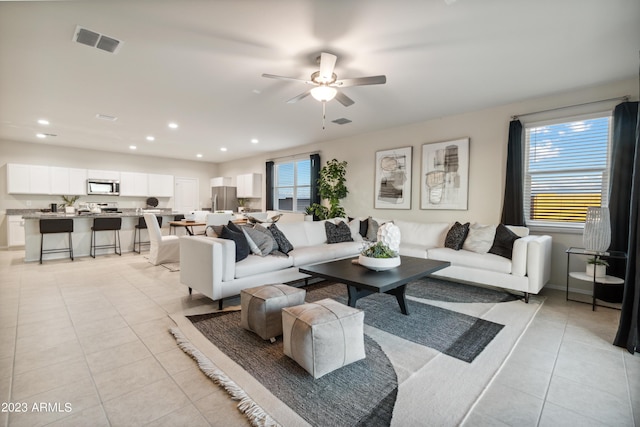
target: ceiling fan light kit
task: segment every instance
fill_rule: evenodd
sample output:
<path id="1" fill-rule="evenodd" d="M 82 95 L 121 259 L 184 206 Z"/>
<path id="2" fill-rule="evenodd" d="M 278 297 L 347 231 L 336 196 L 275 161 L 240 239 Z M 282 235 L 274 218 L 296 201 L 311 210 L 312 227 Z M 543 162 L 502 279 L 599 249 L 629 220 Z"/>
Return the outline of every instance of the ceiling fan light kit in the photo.
<path id="1" fill-rule="evenodd" d="M 382 75 L 340 80 L 337 80 L 337 75 L 333 72 L 337 58 L 334 54 L 322 52 L 319 57 L 320 70 L 311 74 L 310 80 L 304 80 L 296 78 L 267 74 L 262 74 L 263 77 L 267 78 L 298 81 L 315 87 L 293 98 L 289 99 L 286 103 L 295 103 L 311 94 L 314 99 L 323 103 L 323 128 L 324 130 L 325 108 L 325 103 L 334 99 L 334 98 L 344 106 L 348 107 L 356 102 L 343 93 L 338 91 L 337 88 L 366 85 L 386 84 L 386 76 Z"/>
<path id="2" fill-rule="evenodd" d="M 337 89 L 327 86 L 318 86 L 310 90 L 313 98 L 321 102 L 326 102 L 330 101 L 335 98 L 337 93 Z"/>

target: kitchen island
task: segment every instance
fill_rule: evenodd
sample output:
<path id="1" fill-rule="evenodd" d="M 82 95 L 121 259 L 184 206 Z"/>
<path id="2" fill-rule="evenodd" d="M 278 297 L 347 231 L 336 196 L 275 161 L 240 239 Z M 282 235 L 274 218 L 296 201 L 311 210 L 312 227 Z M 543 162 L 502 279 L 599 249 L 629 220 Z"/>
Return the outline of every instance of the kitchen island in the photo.
<path id="1" fill-rule="evenodd" d="M 96 213 L 80 213 L 68 214 L 59 212 L 53 213 L 30 212 L 22 215 L 25 222 L 25 262 L 38 261 L 40 257 L 40 240 L 41 236 L 39 226 L 39 219 L 70 218 L 74 220 L 74 229 L 72 236 L 74 257 L 89 256 L 90 250 L 91 232 L 94 217 L 122 217 L 122 227 L 119 233 L 122 252 L 132 252 L 134 243 L 134 230 L 142 214 L 131 208 L 131 211 Z M 56 234 L 48 234 L 45 238 L 45 249 L 65 248 L 68 244 L 68 238 L 66 232 Z M 112 244 L 114 239 L 114 233 L 110 231 L 96 232 L 96 245 L 103 245 Z M 169 234 L 168 222 L 173 220 L 176 214 L 167 209 L 154 214 L 163 217 L 162 234 Z M 68 258 L 68 254 L 62 253 L 46 254 L 42 260 Z M 97 256 L 104 254 L 115 253 L 111 250 L 97 250 Z M 146 231 L 142 231 L 142 241 L 149 241 L 148 235 Z"/>

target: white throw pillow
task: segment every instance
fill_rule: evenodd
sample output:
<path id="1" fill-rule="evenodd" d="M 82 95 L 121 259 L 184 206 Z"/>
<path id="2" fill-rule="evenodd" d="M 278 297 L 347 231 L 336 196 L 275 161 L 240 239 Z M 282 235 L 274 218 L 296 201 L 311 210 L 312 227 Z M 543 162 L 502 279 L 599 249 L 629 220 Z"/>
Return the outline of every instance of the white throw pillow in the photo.
<path id="1" fill-rule="evenodd" d="M 497 225 L 484 225 L 476 223 L 470 226 L 469 232 L 463 244 L 463 249 L 483 254 L 488 252 L 492 245 L 495 238 L 496 229 Z"/>
<path id="2" fill-rule="evenodd" d="M 353 241 L 357 242 L 361 242 L 364 240 L 362 235 L 361 237 L 360 232 L 360 220 L 356 219 L 353 219 L 352 221 L 348 223 Z"/>

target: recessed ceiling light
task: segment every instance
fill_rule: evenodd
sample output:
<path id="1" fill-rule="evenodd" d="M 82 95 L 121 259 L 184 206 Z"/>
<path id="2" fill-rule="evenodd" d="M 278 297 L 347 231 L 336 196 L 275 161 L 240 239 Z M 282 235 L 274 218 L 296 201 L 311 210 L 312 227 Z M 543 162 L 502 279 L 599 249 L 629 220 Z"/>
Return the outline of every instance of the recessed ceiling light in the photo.
<path id="1" fill-rule="evenodd" d="M 130 144 L 129 149 L 134 150 L 138 149 L 137 148 L 135 145 L 131 145 Z"/>
<path id="2" fill-rule="evenodd" d="M 155 137 L 151 136 L 147 136 L 146 139 L 148 141 L 154 141 L 155 139 Z"/>
<path id="3" fill-rule="evenodd" d="M 43 139 L 46 138 L 46 135 L 43 133 L 38 133 L 37 132 L 36 137 Z"/>
<path id="4" fill-rule="evenodd" d="M 220 147 L 220 151 L 226 152 L 227 150 L 227 148 L 226 147 L 222 147 L 221 149 Z"/>
<path id="5" fill-rule="evenodd" d="M 171 121 L 168 125 L 169 128 L 173 129 L 177 129 L 179 127 L 177 123 L 172 122 Z"/>
<path id="6" fill-rule="evenodd" d="M 258 89 L 254 89 L 251 91 L 255 94 L 261 94 L 261 91 Z"/>
<path id="7" fill-rule="evenodd" d="M 117 119 L 117 117 L 98 113 L 97 115 L 96 113 L 96 118 L 101 120 L 112 121 L 116 121 Z"/>
<path id="8" fill-rule="evenodd" d="M 48 125 L 51 123 L 48 120 L 44 119 L 39 119 L 37 122 L 41 125 Z"/>
<path id="9" fill-rule="evenodd" d="M 196 155 L 196 157 L 201 158 L 203 157 L 203 155 L 199 153 Z"/>
<path id="10" fill-rule="evenodd" d="M 253 138 L 252 140 L 251 138 L 251 143 L 256 144 L 260 141 L 259 140 L 255 138 Z"/>

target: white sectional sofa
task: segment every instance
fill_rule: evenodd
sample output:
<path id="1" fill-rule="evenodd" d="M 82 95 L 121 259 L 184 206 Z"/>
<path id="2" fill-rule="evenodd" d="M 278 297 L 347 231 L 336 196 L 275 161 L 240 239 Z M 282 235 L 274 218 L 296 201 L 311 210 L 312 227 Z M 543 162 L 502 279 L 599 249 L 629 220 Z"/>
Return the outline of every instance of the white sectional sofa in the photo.
<path id="1" fill-rule="evenodd" d="M 219 302 L 221 308 L 223 299 L 239 294 L 242 289 L 270 283 L 278 283 L 304 279 L 308 276 L 299 272 L 298 267 L 342 258 L 355 257 L 365 246 L 358 233 L 358 223 L 351 223 L 352 236 L 357 241 L 327 244 L 324 221 L 301 221 L 276 224 L 295 248 L 286 257 L 271 255 L 264 257 L 252 254 L 240 262 L 235 262 L 235 241 L 202 236 L 182 236 L 180 243 L 180 273 L 181 283 Z M 437 276 L 470 283 L 478 283 L 523 292 L 527 302 L 529 294 L 537 294 L 548 281 L 550 274 L 551 236 L 528 236 L 528 229 L 521 227 L 510 227 L 520 237 L 514 242 L 512 260 L 489 253 L 482 254 L 462 249 L 457 251 L 443 246 L 451 223 L 421 223 L 405 221 L 394 221 L 402 233 L 400 254 L 451 262 L 451 266 L 436 272 Z"/>

